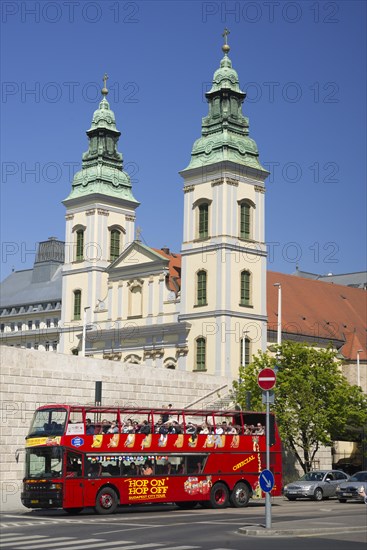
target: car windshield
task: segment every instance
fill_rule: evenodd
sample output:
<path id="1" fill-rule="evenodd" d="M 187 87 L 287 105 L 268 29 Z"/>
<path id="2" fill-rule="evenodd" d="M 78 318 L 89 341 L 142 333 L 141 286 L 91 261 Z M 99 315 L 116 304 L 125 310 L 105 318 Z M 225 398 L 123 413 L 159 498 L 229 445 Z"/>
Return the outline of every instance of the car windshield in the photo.
<path id="1" fill-rule="evenodd" d="M 350 479 L 348 480 L 352 481 L 367 482 L 367 471 L 365 472 L 359 472 L 350 477 Z"/>
<path id="2" fill-rule="evenodd" d="M 28 478 L 50 478 L 61 477 L 62 473 L 62 449 L 59 447 L 44 447 L 42 448 L 27 449 L 26 456 L 26 467 L 25 476 Z"/>
<path id="3" fill-rule="evenodd" d="M 325 474 L 325 472 L 309 472 L 305 474 L 300 478 L 300 481 L 322 481 Z"/>

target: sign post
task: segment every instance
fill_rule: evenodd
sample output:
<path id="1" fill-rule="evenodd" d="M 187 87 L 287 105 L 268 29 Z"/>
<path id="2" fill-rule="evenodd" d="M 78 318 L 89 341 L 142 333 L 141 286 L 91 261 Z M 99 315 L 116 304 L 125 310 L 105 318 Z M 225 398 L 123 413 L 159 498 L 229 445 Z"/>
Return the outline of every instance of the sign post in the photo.
<path id="1" fill-rule="evenodd" d="M 270 468 L 270 422 L 269 418 L 270 414 L 270 392 L 274 387 L 276 383 L 276 375 L 273 369 L 269 368 L 263 368 L 258 375 L 258 385 L 263 390 L 263 394 L 265 394 L 266 412 L 266 470 L 263 470 L 260 475 L 260 486 L 265 493 L 265 518 L 266 528 L 270 529 L 272 524 L 270 492 L 274 484 L 274 478 Z"/>

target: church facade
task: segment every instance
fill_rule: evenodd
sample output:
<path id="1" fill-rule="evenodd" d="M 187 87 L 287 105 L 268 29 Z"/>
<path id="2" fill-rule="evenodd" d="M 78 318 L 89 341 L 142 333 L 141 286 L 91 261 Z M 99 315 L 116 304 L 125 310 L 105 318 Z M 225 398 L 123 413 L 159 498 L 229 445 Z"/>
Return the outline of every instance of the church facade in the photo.
<path id="1" fill-rule="evenodd" d="M 82 168 L 74 177 L 69 195 L 63 202 L 66 209 L 65 242 L 52 238 L 40 244 L 33 269 L 14 272 L 1 283 L 0 310 L 0 344 L 114 360 L 124 363 L 205 373 L 235 379 L 240 365 L 247 365 L 258 350 L 265 351 L 276 340 L 279 327 L 284 339 L 310 342 L 318 346 L 334 345 L 344 363 L 343 371 L 350 383 L 359 384 L 367 392 L 366 351 L 366 273 L 323 277 L 298 271 L 294 276 L 266 271 L 265 214 L 265 183 L 268 173 L 261 165 L 256 143 L 249 136 L 249 120 L 241 111 L 246 95 L 240 90 L 238 77 L 229 57 L 229 46 L 225 42 L 219 68 L 214 73 L 211 89 L 207 92 L 208 114 L 202 119 L 202 133 L 193 145 L 189 165 L 180 172 L 183 180 L 183 236 L 180 254 L 165 248 L 151 248 L 142 242 L 136 223 L 136 211 L 139 205 L 118 149 L 119 131 L 107 98 L 108 93 L 106 79 L 98 109 L 94 113 L 88 134 L 88 151 L 82 156 Z M 279 318 L 278 288 L 282 289 L 282 319 Z"/>
<path id="2" fill-rule="evenodd" d="M 91 127 L 88 131 L 89 149 L 83 156 L 82 168 L 74 177 L 71 193 L 64 201 L 66 209 L 65 261 L 62 274 L 62 313 L 59 351 L 63 353 L 77 353 L 154 366 L 161 366 L 235 377 L 241 363 L 258 349 L 265 349 L 267 341 L 266 286 L 266 251 L 264 227 L 264 202 L 265 182 L 268 172 L 261 166 L 256 143 L 249 136 L 249 121 L 241 112 L 245 94 L 240 90 L 238 76 L 228 56 L 229 46 L 224 43 L 220 66 L 214 75 L 212 87 L 206 94 L 210 113 L 202 120 L 202 135 L 194 144 L 189 165 L 180 172 L 184 185 L 184 225 L 181 254 L 175 254 L 166 249 L 153 249 L 142 243 L 135 226 L 135 213 L 139 204 L 134 195 L 128 174 L 124 171 L 122 156 L 118 151 L 119 132 L 116 127 L 115 115 L 108 104 L 106 82 L 102 92 L 103 98 L 94 114 Z"/>

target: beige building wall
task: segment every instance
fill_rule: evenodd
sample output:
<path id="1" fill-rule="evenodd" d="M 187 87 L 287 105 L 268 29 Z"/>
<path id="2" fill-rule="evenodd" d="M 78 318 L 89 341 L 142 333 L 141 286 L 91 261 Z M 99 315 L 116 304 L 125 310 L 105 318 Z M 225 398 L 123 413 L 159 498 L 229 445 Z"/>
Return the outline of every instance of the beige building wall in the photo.
<path id="1" fill-rule="evenodd" d="M 85 307 L 90 308 L 86 314 L 87 323 L 96 323 L 95 310 L 105 309 L 97 306 L 105 304 L 109 297 L 108 276 L 106 269 L 111 263 L 110 254 L 110 238 L 112 229 L 120 229 L 120 253 L 134 240 L 135 215 L 131 209 L 111 203 L 110 201 L 97 202 L 91 197 L 90 201 L 83 199 L 82 203 L 76 206 L 67 206 L 66 221 L 66 238 L 65 263 L 63 267 L 63 286 L 61 327 L 67 331 L 61 333 L 60 344 L 59 348 L 61 353 L 70 353 L 74 350 L 80 348 L 82 327 Z M 79 228 L 84 230 L 83 260 L 76 260 L 76 232 Z M 81 290 L 81 319 L 74 319 L 74 290 Z M 107 308 L 108 320 L 112 318 L 111 305 L 109 311 Z"/>

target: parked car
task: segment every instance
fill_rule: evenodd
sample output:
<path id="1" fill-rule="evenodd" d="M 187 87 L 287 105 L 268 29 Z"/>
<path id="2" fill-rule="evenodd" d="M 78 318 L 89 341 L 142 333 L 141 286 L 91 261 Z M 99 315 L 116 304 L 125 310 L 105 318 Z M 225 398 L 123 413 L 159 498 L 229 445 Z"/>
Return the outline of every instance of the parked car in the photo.
<path id="1" fill-rule="evenodd" d="M 367 494 L 367 471 L 360 471 L 352 475 L 347 482 L 344 482 L 338 485 L 336 491 L 336 496 L 341 503 L 345 503 L 349 499 L 358 500 L 363 501 L 363 497 L 357 493 L 362 486 Z"/>
<path id="2" fill-rule="evenodd" d="M 287 484 L 284 488 L 284 496 L 289 500 L 295 500 L 298 498 L 309 498 L 316 501 L 320 501 L 324 498 L 335 497 L 337 487 L 343 482 L 348 480 L 349 476 L 344 472 L 337 470 L 315 470 L 305 474 L 297 481 Z"/>

